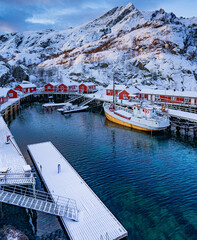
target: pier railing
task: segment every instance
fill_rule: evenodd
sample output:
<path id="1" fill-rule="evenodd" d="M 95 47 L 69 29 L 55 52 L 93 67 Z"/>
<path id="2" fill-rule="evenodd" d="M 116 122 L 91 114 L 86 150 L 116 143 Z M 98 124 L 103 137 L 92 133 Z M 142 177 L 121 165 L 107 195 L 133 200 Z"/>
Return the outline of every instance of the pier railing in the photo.
<path id="1" fill-rule="evenodd" d="M 71 219 L 75 221 L 78 221 L 78 212 L 76 202 L 75 200 L 68 198 L 59 196 L 54 194 L 50 194 L 46 192 L 19 185 L 14 185 L 16 186 L 0 186 L 0 202 L 2 202 L 31 209 L 51 214 Z"/>
<path id="2" fill-rule="evenodd" d="M 0 173 L 0 186 L 3 185 L 15 185 L 19 184 L 24 185 L 35 185 L 35 178 L 34 174 L 30 172 L 31 173 L 11 173 L 7 172 L 9 173 Z"/>

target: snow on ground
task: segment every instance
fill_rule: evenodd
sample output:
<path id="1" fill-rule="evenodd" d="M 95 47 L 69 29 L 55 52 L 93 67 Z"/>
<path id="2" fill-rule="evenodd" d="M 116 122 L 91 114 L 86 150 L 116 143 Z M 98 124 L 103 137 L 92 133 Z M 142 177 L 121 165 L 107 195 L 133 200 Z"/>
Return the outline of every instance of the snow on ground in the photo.
<path id="1" fill-rule="evenodd" d="M 9 168 L 11 173 L 24 173 L 23 166 L 27 165 L 27 164 L 18 147 L 11 133 L 2 117 L 0 115 L 0 137 L 1 135 L 0 142 L 0 169 Z M 7 136 L 10 136 L 11 139 L 15 146 L 16 146 L 17 150 L 15 148 L 11 143 L 7 144 L 6 145 Z"/>
<path id="2" fill-rule="evenodd" d="M 168 109 L 169 115 L 175 117 L 182 118 L 180 119 L 185 119 L 190 121 L 197 122 L 197 114 L 187 112 L 179 111 L 181 110 L 176 110 Z"/>

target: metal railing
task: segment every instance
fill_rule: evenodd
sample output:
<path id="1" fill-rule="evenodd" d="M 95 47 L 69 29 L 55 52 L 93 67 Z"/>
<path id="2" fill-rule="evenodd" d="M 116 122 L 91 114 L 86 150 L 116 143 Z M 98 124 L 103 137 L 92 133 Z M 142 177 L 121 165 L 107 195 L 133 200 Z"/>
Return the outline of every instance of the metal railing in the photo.
<path id="1" fill-rule="evenodd" d="M 14 185 L 18 184 L 27 185 L 31 185 L 29 184 L 35 185 L 35 177 L 33 173 L 32 172 L 28 173 L 12 173 L 9 172 L 5 173 L 0 173 L 0 185 Z"/>
<path id="2" fill-rule="evenodd" d="M 14 185 L 16 186 L 0 186 L 0 201 L 3 202 L 23 207 L 32 209 L 43 212 L 48 213 L 55 215 L 69 218 L 76 221 L 78 220 L 78 212 L 77 208 L 76 201 L 72 199 L 60 196 L 54 194 L 50 194 L 46 192 L 29 188 L 24 186 Z"/>

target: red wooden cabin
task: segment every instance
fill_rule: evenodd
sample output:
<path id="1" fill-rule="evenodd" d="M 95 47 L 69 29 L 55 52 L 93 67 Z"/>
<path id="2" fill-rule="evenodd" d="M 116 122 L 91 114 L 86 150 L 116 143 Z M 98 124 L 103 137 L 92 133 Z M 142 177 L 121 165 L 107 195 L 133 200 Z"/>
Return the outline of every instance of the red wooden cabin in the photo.
<path id="1" fill-rule="evenodd" d="M 17 92 L 15 90 L 11 89 L 8 91 L 8 96 L 10 99 L 15 98 L 17 98 Z"/>
<path id="2" fill-rule="evenodd" d="M 0 88 L 0 104 L 2 104 L 8 101 L 8 89 L 2 88 Z"/>
<path id="3" fill-rule="evenodd" d="M 61 92 L 76 92 L 77 90 L 77 85 L 73 83 L 69 83 L 63 84 L 63 83 L 58 86 L 58 91 Z"/>
<path id="4" fill-rule="evenodd" d="M 129 88 L 127 88 L 120 92 L 119 95 L 119 99 L 122 100 L 128 100 L 132 98 L 135 98 L 139 96 L 139 90 L 135 88 L 131 87 Z"/>
<path id="5" fill-rule="evenodd" d="M 83 83 L 79 85 L 79 93 L 93 93 L 97 91 L 96 89 L 96 85 L 93 83 Z"/>
<path id="6" fill-rule="evenodd" d="M 36 91 L 36 85 L 31 83 L 24 83 L 17 85 L 15 88 L 15 90 L 25 93 L 30 93 Z"/>
<path id="7" fill-rule="evenodd" d="M 17 92 L 12 89 L 8 88 L 0 88 L 0 104 L 2 104 L 8 101 L 9 98 L 17 98 Z"/>
<path id="8" fill-rule="evenodd" d="M 120 92 L 127 88 L 125 85 L 115 85 L 115 95 L 118 96 Z M 113 96 L 113 85 L 109 85 L 106 89 L 106 95 L 111 96 Z"/>
<path id="9" fill-rule="evenodd" d="M 169 103 L 182 104 L 193 105 L 197 105 L 197 92 L 195 91 L 179 91 L 167 90 L 149 89 L 142 89 L 140 93 L 140 98 L 142 99 L 146 99 L 152 101 L 157 101 Z"/>
<path id="10" fill-rule="evenodd" d="M 53 92 L 57 91 L 58 85 L 58 83 L 49 83 L 44 86 L 44 90 L 48 92 Z"/>

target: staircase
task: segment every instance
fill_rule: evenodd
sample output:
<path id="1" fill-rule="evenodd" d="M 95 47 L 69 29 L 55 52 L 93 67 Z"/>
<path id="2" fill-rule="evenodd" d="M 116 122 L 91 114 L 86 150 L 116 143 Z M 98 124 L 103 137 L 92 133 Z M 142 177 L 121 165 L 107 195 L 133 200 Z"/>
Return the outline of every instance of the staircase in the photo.
<path id="1" fill-rule="evenodd" d="M 0 189 L 0 202 L 1 202 L 22 207 L 27 208 L 46 213 L 62 217 L 65 217 L 75 221 L 78 221 L 78 213 L 77 206 L 75 200 L 51 194 L 49 194 L 43 191 L 37 190 L 33 191 L 33 190 L 27 187 L 17 185 L 15 186 L 1 186 Z"/>
<path id="2" fill-rule="evenodd" d="M 82 107 L 86 105 L 95 99 L 93 98 L 91 98 L 86 100 L 80 104 L 79 103 L 79 107 Z"/>
<path id="3" fill-rule="evenodd" d="M 68 103 L 76 100 L 82 97 L 82 95 L 78 96 L 73 96 L 69 99 L 64 102 L 64 103 Z"/>

